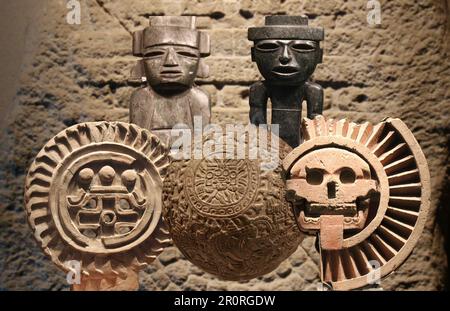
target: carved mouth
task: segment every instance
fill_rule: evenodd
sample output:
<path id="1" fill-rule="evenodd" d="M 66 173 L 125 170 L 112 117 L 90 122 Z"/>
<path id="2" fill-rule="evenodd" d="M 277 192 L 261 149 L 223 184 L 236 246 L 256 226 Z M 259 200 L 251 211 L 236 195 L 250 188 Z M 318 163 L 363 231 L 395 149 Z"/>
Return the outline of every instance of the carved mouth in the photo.
<path id="1" fill-rule="evenodd" d="M 296 74 L 300 71 L 295 67 L 287 66 L 279 66 L 275 68 L 274 68 L 272 72 L 277 75 L 284 76 L 291 76 Z"/>
<path id="2" fill-rule="evenodd" d="M 160 76 L 163 78 L 178 78 L 182 76 L 183 74 L 183 72 L 179 70 L 165 70 L 160 72 Z"/>
<path id="3" fill-rule="evenodd" d="M 340 215 L 344 216 L 344 229 L 362 229 L 367 221 L 368 213 L 368 199 L 365 200 L 358 200 L 355 202 L 328 202 L 324 203 L 312 202 L 311 203 L 307 202 L 304 206 L 303 210 L 300 210 L 296 213 L 299 217 L 298 221 L 300 226 L 303 230 L 320 230 L 320 217 L 326 215 Z"/>
<path id="4" fill-rule="evenodd" d="M 320 217 L 320 215 L 343 215 L 346 217 L 355 217 L 358 213 L 357 205 L 354 203 L 327 204 L 311 203 L 306 205 L 305 215 L 308 217 Z"/>

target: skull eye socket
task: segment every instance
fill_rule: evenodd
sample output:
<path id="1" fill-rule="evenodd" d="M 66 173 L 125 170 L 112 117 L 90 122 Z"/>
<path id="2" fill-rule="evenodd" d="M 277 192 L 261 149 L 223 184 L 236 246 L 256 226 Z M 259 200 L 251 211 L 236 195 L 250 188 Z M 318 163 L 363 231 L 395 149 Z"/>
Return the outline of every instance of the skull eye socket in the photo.
<path id="1" fill-rule="evenodd" d="M 307 167 L 306 172 L 306 179 L 309 184 L 314 185 L 318 185 L 322 184 L 323 180 L 323 173 L 321 170 L 317 169 L 308 169 Z"/>
<path id="2" fill-rule="evenodd" d="M 343 184 L 347 184 L 354 183 L 356 179 L 356 175 L 354 171 L 350 168 L 343 168 L 340 173 L 340 180 Z"/>

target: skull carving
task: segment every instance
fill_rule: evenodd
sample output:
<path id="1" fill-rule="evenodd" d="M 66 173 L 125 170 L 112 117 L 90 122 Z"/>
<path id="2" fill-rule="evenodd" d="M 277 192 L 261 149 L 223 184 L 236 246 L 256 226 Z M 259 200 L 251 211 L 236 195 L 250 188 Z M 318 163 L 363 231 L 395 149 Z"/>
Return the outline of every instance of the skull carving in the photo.
<path id="1" fill-rule="evenodd" d="M 283 160 L 283 166 L 287 190 L 287 199 L 291 201 L 299 229 L 310 234 L 317 234 L 317 244 L 321 260 L 321 280 L 333 289 L 346 290 L 364 287 L 371 282 L 373 273 L 378 273 L 379 277 L 386 276 L 397 268 L 407 259 L 418 240 L 425 225 L 430 202 L 430 179 L 426 160 L 418 143 L 411 132 L 401 120 L 389 118 L 379 124 L 351 122 L 345 119 L 339 120 L 318 116 L 313 119 L 304 119 L 302 125 L 302 144 L 287 155 Z M 377 267 L 372 266 L 375 261 L 381 265 Z"/>
<path id="2" fill-rule="evenodd" d="M 296 211 L 300 228 L 305 231 L 317 231 L 324 227 L 332 228 L 336 226 L 342 228 L 340 238 L 335 236 L 334 240 L 342 240 L 343 230 L 363 229 L 368 216 L 368 198 L 377 191 L 377 182 L 371 178 L 371 172 L 368 163 L 356 154 L 346 150 L 335 147 L 319 149 L 308 153 L 297 161 L 291 169 L 291 179 L 287 181 L 287 189 L 296 194 L 292 198 L 298 207 Z"/>

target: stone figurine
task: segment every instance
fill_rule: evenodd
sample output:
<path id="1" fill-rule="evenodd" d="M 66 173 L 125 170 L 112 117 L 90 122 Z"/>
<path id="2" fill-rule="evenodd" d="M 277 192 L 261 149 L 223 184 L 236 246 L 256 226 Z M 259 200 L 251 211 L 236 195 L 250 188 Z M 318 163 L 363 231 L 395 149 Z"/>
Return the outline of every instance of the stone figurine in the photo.
<path id="1" fill-rule="evenodd" d="M 302 103 L 306 99 L 307 107 L 307 116 L 311 118 L 321 114 L 323 109 L 323 87 L 309 80 L 317 65 L 322 62 L 323 51 L 320 47 L 320 43 L 324 38 L 324 30 L 320 28 L 313 28 L 308 26 L 308 18 L 304 16 L 289 16 L 280 15 L 266 17 L 265 27 L 250 28 L 248 32 L 248 39 L 255 42 L 252 51 L 252 60 L 256 62 L 260 72 L 266 80 L 253 84 L 250 89 L 250 120 L 254 125 L 267 124 L 267 103 L 270 98 L 272 105 L 272 124 L 280 124 L 280 137 L 292 147 L 298 146 L 301 142 L 300 126 L 302 115 Z"/>
<path id="2" fill-rule="evenodd" d="M 318 235 L 323 275 L 322 280 L 336 290 L 348 290 L 378 284 L 381 278 L 398 268 L 408 257 L 421 236 L 427 218 L 430 205 L 430 177 L 426 159 L 418 143 L 411 132 L 401 120 L 389 118 L 378 124 L 374 125 L 368 122 L 359 124 L 343 120 L 324 119 L 321 115 L 312 120 L 305 120 L 303 126 L 304 141 L 301 146 L 294 149 L 283 161 L 283 167 L 286 173 L 288 198 L 294 205 L 294 211 L 300 231 Z"/>
<path id="3" fill-rule="evenodd" d="M 132 94 L 130 105 L 130 121 L 151 131 L 166 143 L 170 143 L 170 130 L 181 123 L 187 129 L 193 129 L 194 116 L 201 116 L 203 125 L 209 124 L 211 115 L 209 95 L 193 83 L 196 77 L 204 78 L 208 76 L 208 68 L 202 59 L 210 55 L 210 40 L 207 33 L 196 30 L 196 18 L 188 16 L 173 17 L 169 16 L 154 16 L 149 19 L 149 27 L 134 33 L 133 40 L 133 54 L 142 58 L 133 69 L 131 81 L 145 83 L 144 87 L 137 90 Z"/>

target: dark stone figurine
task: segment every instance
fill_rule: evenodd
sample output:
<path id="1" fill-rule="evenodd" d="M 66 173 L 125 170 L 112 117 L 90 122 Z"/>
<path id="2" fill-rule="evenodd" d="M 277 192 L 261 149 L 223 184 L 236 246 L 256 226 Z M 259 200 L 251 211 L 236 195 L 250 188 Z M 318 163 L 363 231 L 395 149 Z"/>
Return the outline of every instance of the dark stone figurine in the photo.
<path id="1" fill-rule="evenodd" d="M 130 105 L 130 122 L 152 131 L 156 135 L 166 144 L 173 142 L 174 137 L 170 137 L 171 131 L 176 125 L 184 124 L 186 129 L 193 130 L 194 116 L 201 116 L 203 126 L 210 123 L 211 112 L 209 95 L 194 84 L 195 77 L 208 77 L 208 68 L 204 63 L 202 58 L 210 55 L 210 40 L 207 33 L 196 30 L 196 17 L 184 16 L 175 17 L 169 16 L 154 16 L 149 19 L 150 26 L 133 34 L 133 54 L 142 58 L 133 69 L 130 81 L 146 85 L 132 93 Z"/>
<path id="2" fill-rule="evenodd" d="M 320 43 L 324 38 L 324 30 L 320 28 L 313 28 L 308 26 L 308 18 L 304 16 L 290 16 L 279 15 L 266 17 L 265 27 L 250 28 L 248 32 L 248 39 L 255 42 L 252 51 L 252 60 L 256 62 L 261 73 L 266 80 L 253 84 L 250 89 L 250 120 L 254 125 L 267 124 L 267 102 L 270 97 L 272 105 L 272 124 L 280 124 L 280 137 L 293 147 L 298 146 L 301 142 L 301 133 L 300 129 L 302 114 L 302 104 L 305 99 L 307 103 L 307 116 L 312 119 L 317 115 L 322 114 L 323 106 L 323 87 L 309 80 L 317 65 L 322 62 L 323 51 L 320 47 Z"/>

